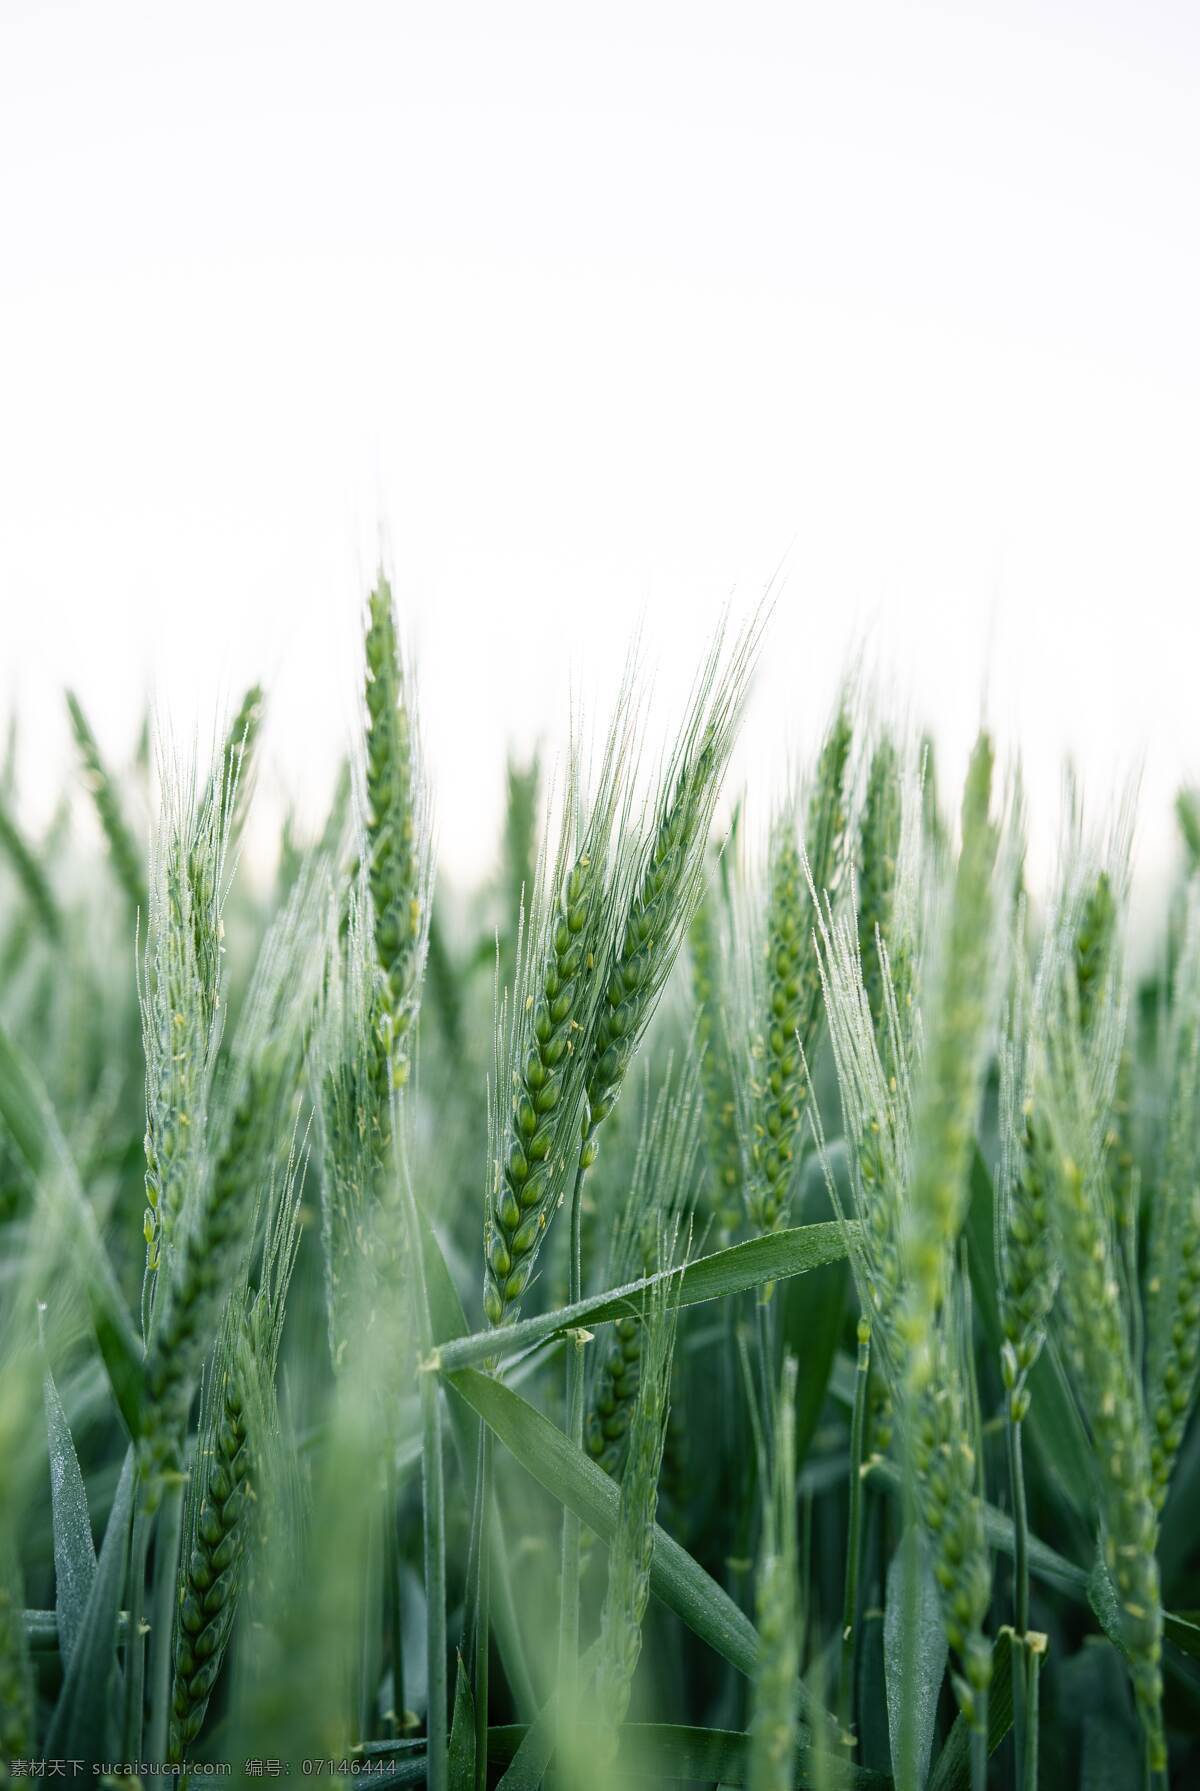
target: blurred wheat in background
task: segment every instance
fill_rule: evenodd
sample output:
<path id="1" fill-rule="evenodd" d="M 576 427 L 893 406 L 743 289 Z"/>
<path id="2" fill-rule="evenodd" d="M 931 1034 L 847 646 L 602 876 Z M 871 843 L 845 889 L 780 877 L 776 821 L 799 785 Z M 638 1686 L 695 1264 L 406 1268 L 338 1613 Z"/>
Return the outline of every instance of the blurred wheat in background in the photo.
<path id="1" fill-rule="evenodd" d="M 788 1787 L 1180 1786 L 1200 1782 L 1200 1436 L 1193 1424 L 1200 1347 L 1200 803 L 1180 793 L 1178 873 L 1158 894 L 1158 935 L 1138 977 L 1126 960 L 1133 804 L 1092 815 L 1070 801 L 1050 888 L 1027 883 L 1022 779 L 981 732 L 959 798 L 937 787 L 933 746 L 848 679 L 809 767 L 780 739 L 774 787 L 724 787 L 771 617 L 719 631 L 661 756 L 649 745 L 647 669 L 633 656 L 624 682 L 553 758 L 511 759 L 494 872 L 472 891 L 439 884 L 433 834 L 438 767 L 427 752 L 401 611 L 381 574 L 365 610 L 360 716 L 326 822 L 310 839 L 289 815 L 268 877 L 244 862 L 270 697 L 250 688 L 204 760 L 158 716 L 124 766 L 89 723 L 86 690 L 65 697 L 79 765 L 48 827 L 30 826 L 14 729 L 0 777 L 0 1775 L 58 1759 L 106 1772 L 228 1761 L 239 1779 L 267 1759 L 340 1780 L 470 1791 L 665 1785 Z"/>

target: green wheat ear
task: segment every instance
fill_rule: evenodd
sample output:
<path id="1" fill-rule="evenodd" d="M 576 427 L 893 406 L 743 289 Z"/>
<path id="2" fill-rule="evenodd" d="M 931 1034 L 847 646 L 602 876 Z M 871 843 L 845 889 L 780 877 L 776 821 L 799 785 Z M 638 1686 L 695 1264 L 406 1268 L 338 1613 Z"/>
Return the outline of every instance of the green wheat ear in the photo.
<path id="1" fill-rule="evenodd" d="M 397 1087 L 407 1079 L 410 1053 L 409 1036 L 416 1014 L 429 918 L 426 806 L 417 750 L 414 697 L 400 654 L 392 591 L 382 573 L 370 598 L 365 645 L 366 748 L 365 753 L 365 856 L 371 900 L 374 944 L 381 977 L 380 1035 Z"/>
<path id="2" fill-rule="evenodd" d="M 708 1205 L 722 1237 L 729 1241 L 738 1230 L 743 1218 L 743 1169 L 734 1063 L 728 1040 L 725 1000 L 726 985 L 721 966 L 722 942 L 719 921 L 720 886 L 711 872 L 688 936 L 695 1018 L 695 1040 L 702 1082 L 707 1164 Z"/>
<path id="3" fill-rule="evenodd" d="M 98 744 L 77 697 L 68 690 L 66 699 L 72 726 L 82 762 L 88 787 L 106 840 L 115 874 L 131 906 L 144 913 L 147 906 L 147 889 L 143 853 L 136 844 L 125 816 L 117 786 L 101 755 Z"/>
<path id="4" fill-rule="evenodd" d="M 583 1048 L 598 995 L 597 964 L 613 921 L 609 868 L 610 841 L 625 807 L 630 736 L 623 702 L 608 736 L 596 796 L 585 815 L 577 763 L 572 768 L 564 798 L 555 857 L 542 862 L 531 896 L 530 920 L 523 926 L 511 1002 L 497 1027 L 496 1097 L 492 1108 L 493 1176 L 485 1219 L 484 1308 L 489 1325 L 515 1318 L 564 1186 L 583 1102 L 587 1059 Z"/>
<path id="5" fill-rule="evenodd" d="M 948 1288 L 951 1259 L 964 1213 L 970 1152 L 980 1103 L 996 981 L 994 882 L 1000 835 L 992 816 L 993 748 L 985 733 L 976 743 L 964 786 L 961 846 L 952 889 L 938 976 L 935 984 L 913 1124 L 914 1160 L 903 1233 L 905 1277 L 909 1286 L 905 1326 L 910 1348 L 909 1376 L 914 1389 L 932 1373 L 929 1337 Z"/>
<path id="6" fill-rule="evenodd" d="M 803 844 L 797 837 L 794 814 L 789 806 L 775 823 L 770 856 L 766 932 L 765 1012 L 752 1070 L 752 1132 L 747 1197 L 750 1218 L 758 1231 L 773 1231 L 788 1224 L 809 1093 L 809 1066 L 822 1018 L 820 967 L 814 935 L 818 922 L 818 903 L 837 890 L 841 868 L 841 849 L 846 823 L 846 773 L 852 737 L 849 712 L 841 707 L 822 747 L 806 817 Z"/>
<path id="7" fill-rule="evenodd" d="M 634 1674 L 642 1647 L 642 1626 L 649 1598 L 658 1490 L 668 1415 L 676 1313 L 668 1307 L 666 1279 L 657 1284 L 652 1303 L 642 1323 L 641 1362 L 622 1475 L 617 1532 L 610 1549 L 608 1583 L 601 1617 L 600 1652 L 596 1692 L 603 1759 L 610 1760 L 615 1756 L 617 1733 L 627 1714 Z M 673 1239 L 661 1236 L 656 1254 L 669 1261 L 674 1251 Z"/>
<path id="8" fill-rule="evenodd" d="M 899 756 L 891 738 L 883 736 L 872 754 L 860 825 L 857 870 L 859 944 L 869 1005 L 876 1028 L 881 1034 L 887 1022 L 884 994 L 885 965 L 892 941 L 892 920 L 901 843 L 902 793 Z"/>
<path id="9" fill-rule="evenodd" d="M 1068 956 L 1056 981 L 1056 1001 L 1043 1044 L 1042 1098 L 1051 1137 L 1050 1186 L 1056 1229 L 1062 1243 L 1063 1271 L 1055 1315 L 1069 1373 L 1094 1443 L 1103 1557 L 1121 1609 L 1123 1639 L 1152 1771 L 1165 1769 L 1161 1661 L 1163 1620 L 1157 1559 L 1156 1482 L 1142 1381 L 1138 1370 L 1130 1311 L 1122 1294 L 1122 1252 L 1107 1174 L 1106 1142 L 1112 1123 L 1114 1072 L 1125 1022 L 1120 997 L 1107 1001 L 1100 1040 L 1083 1034 L 1077 962 Z"/>
<path id="10" fill-rule="evenodd" d="M 1195 1400 L 1200 1368 L 1200 879 L 1192 879 L 1182 952 L 1176 971 L 1167 1054 L 1168 1100 L 1161 1178 L 1151 1207 L 1149 1269 L 1146 1291 L 1148 1339 L 1146 1380 L 1155 1507 L 1160 1510 L 1165 1504 L 1173 1470 Z"/>

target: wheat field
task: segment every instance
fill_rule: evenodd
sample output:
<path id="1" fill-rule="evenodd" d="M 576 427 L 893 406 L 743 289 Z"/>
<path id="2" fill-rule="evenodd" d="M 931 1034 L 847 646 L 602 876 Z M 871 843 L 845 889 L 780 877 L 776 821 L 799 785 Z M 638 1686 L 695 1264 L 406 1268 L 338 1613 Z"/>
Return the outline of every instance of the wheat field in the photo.
<path id="1" fill-rule="evenodd" d="M 1200 1349 L 1200 799 L 1179 793 L 1177 875 L 1157 893 L 1158 933 L 1136 974 L 1128 945 L 1134 799 L 1094 807 L 1069 786 L 1053 878 L 1030 887 L 1021 771 L 981 732 L 960 789 L 940 785 L 934 744 L 848 679 L 811 762 L 764 791 L 736 788 L 729 770 L 771 617 L 719 632 L 664 754 L 648 747 L 648 682 L 636 659 L 607 711 L 539 758 L 509 761 L 504 826 L 478 888 L 452 888 L 436 875 L 436 789 L 401 612 L 382 573 L 364 608 L 360 712 L 325 825 L 311 838 L 288 816 L 265 876 L 246 860 L 270 698 L 256 685 L 220 726 L 211 756 L 186 750 L 160 715 L 120 766 L 90 726 L 86 691 L 64 697 L 77 761 L 48 829 L 29 826 L 14 730 L 0 777 L 0 1776 L 307 1778 L 460 1791 L 672 1786 L 933 1791 L 1200 1784 L 1200 1431 L 1193 1423 Z"/>

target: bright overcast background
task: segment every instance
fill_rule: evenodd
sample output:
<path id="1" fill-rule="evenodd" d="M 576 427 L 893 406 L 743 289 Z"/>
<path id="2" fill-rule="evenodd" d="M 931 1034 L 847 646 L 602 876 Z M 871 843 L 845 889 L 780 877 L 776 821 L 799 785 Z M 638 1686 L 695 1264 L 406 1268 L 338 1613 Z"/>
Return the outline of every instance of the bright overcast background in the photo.
<path id="1" fill-rule="evenodd" d="M 1052 813 L 1064 752 L 1073 752 L 1099 799 L 1130 764 L 1144 763 L 1143 863 L 1162 863 L 1175 782 L 1200 775 L 1200 232 L 1200 11 L 1192 4 L 851 4 L 368 4 L 104 5 L 2 0 L 0 41 L 0 708 L 18 704 L 31 819 L 70 759 L 60 688 L 77 685 L 113 758 L 131 750 L 146 692 L 208 735 L 216 709 L 259 674 L 272 692 L 265 795 L 319 811 L 352 715 L 360 602 L 383 541 L 417 646 L 444 861 L 460 877 L 490 861 L 498 825 L 505 743 L 561 738 L 572 690 L 602 707 L 639 617 L 668 714 L 726 597 L 749 609 L 779 567 L 778 603 L 741 769 L 811 746 L 850 654 L 861 657 L 894 706 L 940 729 L 954 769 L 982 713 L 1023 752 L 1034 809 Z"/>

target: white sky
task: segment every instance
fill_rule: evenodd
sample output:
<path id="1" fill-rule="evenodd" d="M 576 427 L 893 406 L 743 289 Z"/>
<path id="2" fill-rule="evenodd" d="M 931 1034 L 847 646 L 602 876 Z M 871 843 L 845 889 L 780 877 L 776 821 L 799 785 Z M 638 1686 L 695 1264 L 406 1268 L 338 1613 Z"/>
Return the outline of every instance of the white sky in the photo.
<path id="1" fill-rule="evenodd" d="M 77 684 L 111 753 L 129 749 L 147 687 L 210 731 L 214 706 L 261 673 L 273 689 L 269 786 L 319 806 L 352 710 L 359 599 L 384 537 L 417 640 L 445 863 L 462 875 L 492 855 L 507 739 L 561 738 L 572 682 L 596 708 L 611 689 L 640 614 L 669 710 L 726 595 L 752 605 L 781 559 L 787 571 L 745 751 L 749 770 L 813 742 L 849 654 L 860 649 L 893 700 L 939 726 L 957 759 L 984 706 L 1005 740 L 1021 739 L 1035 808 L 1048 814 L 1068 747 L 1100 794 L 1124 765 L 1145 756 L 1144 860 L 1167 851 L 1169 796 L 1180 776 L 1199 777 L 1200 13 L 1192 4 L 603 4 L 82 4 L 0 0 L 0 707 L 19 703 L 34 811 L 69 755 L 60 686 Z"/>

